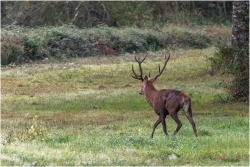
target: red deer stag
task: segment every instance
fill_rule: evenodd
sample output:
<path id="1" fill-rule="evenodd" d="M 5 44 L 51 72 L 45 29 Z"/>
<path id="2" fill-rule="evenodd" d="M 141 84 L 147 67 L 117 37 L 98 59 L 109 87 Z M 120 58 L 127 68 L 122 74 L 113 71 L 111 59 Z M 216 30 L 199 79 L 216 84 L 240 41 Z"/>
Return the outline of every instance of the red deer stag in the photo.
<path id="1" fill-rule="evenodd" d="M 153 107 L 155 112 L 159 117 L 154 124 L 153 129 L 151 136 L 151 138 L 153 138 L 154 132 L 157 126 L 161 123 L 162 123 L 164 133 L 168 136 L 168 133 L 166 129 L 166 124 L 165 119 L 168 114 L 173 118 L 177 125 L 177 127 L 174 133 L 175 136 L 181 127 L 183 125 L 177 115 L 177 112 L 181 109 L 183 110 L 187 118 L 191 124 L 196 137 L 198 136 L 197 134 L 195 122 L 193 121 L 192 114 L 191 103 L 191 99 L 188 95 L 183 92 L 176 90 L 167 89 L 157 90 L 154 86 L 153 84 L 156 80 L 163 72 L 165 68 L 170 57 L 170 55 L 167 57 L 165 54 L 165 61 L 164 65 L 162 69 L 160 69 L 160 64 L 159 67 L 159 74 L 152 78 L 149 78 L 150 74 L 143 79 L 143 77 L 141 63 L 146 59 L 147 55 L 140 61 L 140 58 L 135 57 L 136 62 L 138 62 L 139 66 L 140 73 L 138 76 L 134 70 L 133 64 L 132 67 L 132 71 L 134 74 L 133 78 L 137 79 L 142 81 L 140 93 L 138 94 L 145 95 L 145 96 L 147 103 Z"/>

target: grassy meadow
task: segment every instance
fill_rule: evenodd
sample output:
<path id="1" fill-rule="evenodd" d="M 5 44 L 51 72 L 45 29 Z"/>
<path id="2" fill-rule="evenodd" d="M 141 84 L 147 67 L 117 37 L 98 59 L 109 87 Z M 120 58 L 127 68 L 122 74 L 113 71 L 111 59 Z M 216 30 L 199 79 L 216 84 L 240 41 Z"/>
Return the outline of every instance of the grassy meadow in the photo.
<path id="1" fill-rule="evenodd" d="M 171 57 L 164 72 L 158 79 L 155 84 L 158 89 L 165 88 L 176 89 L 184 91 L 191 96 L 194 119 L 196 123 L 198 134 L 198 139 L 194 134 L 192 128 L 182 111 L 178 114 L 183 124 L 178 134 L 174 138 L 172 135 L 176 127 L 175 123 L 168 115 L 166 120 L 169 137 L 164 136 L 162 125 L 158 125 L 153 139 L 149 138 L 157 116 L 152 109 L 146 102 L 143 96 L 139 95 L 140 83 L 131 77 L 131 65 L 135 64 L 133 55 L 119 56 L 100 56 L 69 60 L 64 62 L 54 62 L 27 64 L 13 68 L 3 68 L 1 76 L 2 91 L 1 98 L 1 138 L 1 165 L 8 165 L 35 165 L 44 166 L 57 165 L 63 166 L 78 165 L 148 165 L 175 166 L 182 165 L 249 166 L 249 109 L 248 104 L 240 103 L 227 103 L 222 100 L 228 97 L 225 87 L 231 80 L 230 76 L 211 75 L 209 63 L 206 58 L 212 55 L 215 50 L 214 46 L 203 50 L 197 49 L 163 50 L 151 53 L 142 66 L 145 73 L 151 72 L 151 76 L 157 73 L 158 64 L 163 64 L 165 53 L 171 53 Z"/>

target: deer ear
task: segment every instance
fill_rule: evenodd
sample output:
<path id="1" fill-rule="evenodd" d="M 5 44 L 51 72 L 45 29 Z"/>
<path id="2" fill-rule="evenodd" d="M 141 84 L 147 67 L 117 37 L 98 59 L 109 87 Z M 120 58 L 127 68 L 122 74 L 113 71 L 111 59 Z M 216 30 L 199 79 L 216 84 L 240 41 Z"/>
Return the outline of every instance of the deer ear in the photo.
<path id="1" fill-rule="evenodd" d="M 148 77 L 146 75 L 144 78 L 145 81 L 148 81 Z"/>

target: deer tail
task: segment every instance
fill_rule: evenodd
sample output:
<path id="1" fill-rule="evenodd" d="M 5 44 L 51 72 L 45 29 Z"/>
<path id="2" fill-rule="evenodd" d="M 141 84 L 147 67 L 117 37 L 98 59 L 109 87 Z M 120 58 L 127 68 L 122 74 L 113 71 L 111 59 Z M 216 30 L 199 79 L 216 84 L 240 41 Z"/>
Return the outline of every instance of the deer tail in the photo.
<path id="1" fill-rule="evenodd" d="M 192 112 L 191 103 L 191 99 L 188 95 L 184 94 L 184 99 L 183 110 L 192 117 Z"/>

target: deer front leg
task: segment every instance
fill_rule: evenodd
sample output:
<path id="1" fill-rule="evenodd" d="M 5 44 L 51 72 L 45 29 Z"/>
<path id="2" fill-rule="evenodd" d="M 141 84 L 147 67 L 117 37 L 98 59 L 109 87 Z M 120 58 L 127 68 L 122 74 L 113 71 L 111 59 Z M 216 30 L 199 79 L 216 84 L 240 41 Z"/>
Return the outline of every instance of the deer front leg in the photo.
<path id="1" fill-rule="evenodd" d="M 151 136 L 151 138 L 153 138 L 154 132 L 157 126 L 161 123 L 161 120 L 160 115 L 159 117 L 154 124 L 153 130 Z"/>
<path id="2" fill-rule="evenodd" d="M 166 135 L 167 137 L 168 135 L 166 128 L 165 116 L 163 112 L 161 112 L 160 117 L 161 122 L 163 127 L 163 130 Z"/>

